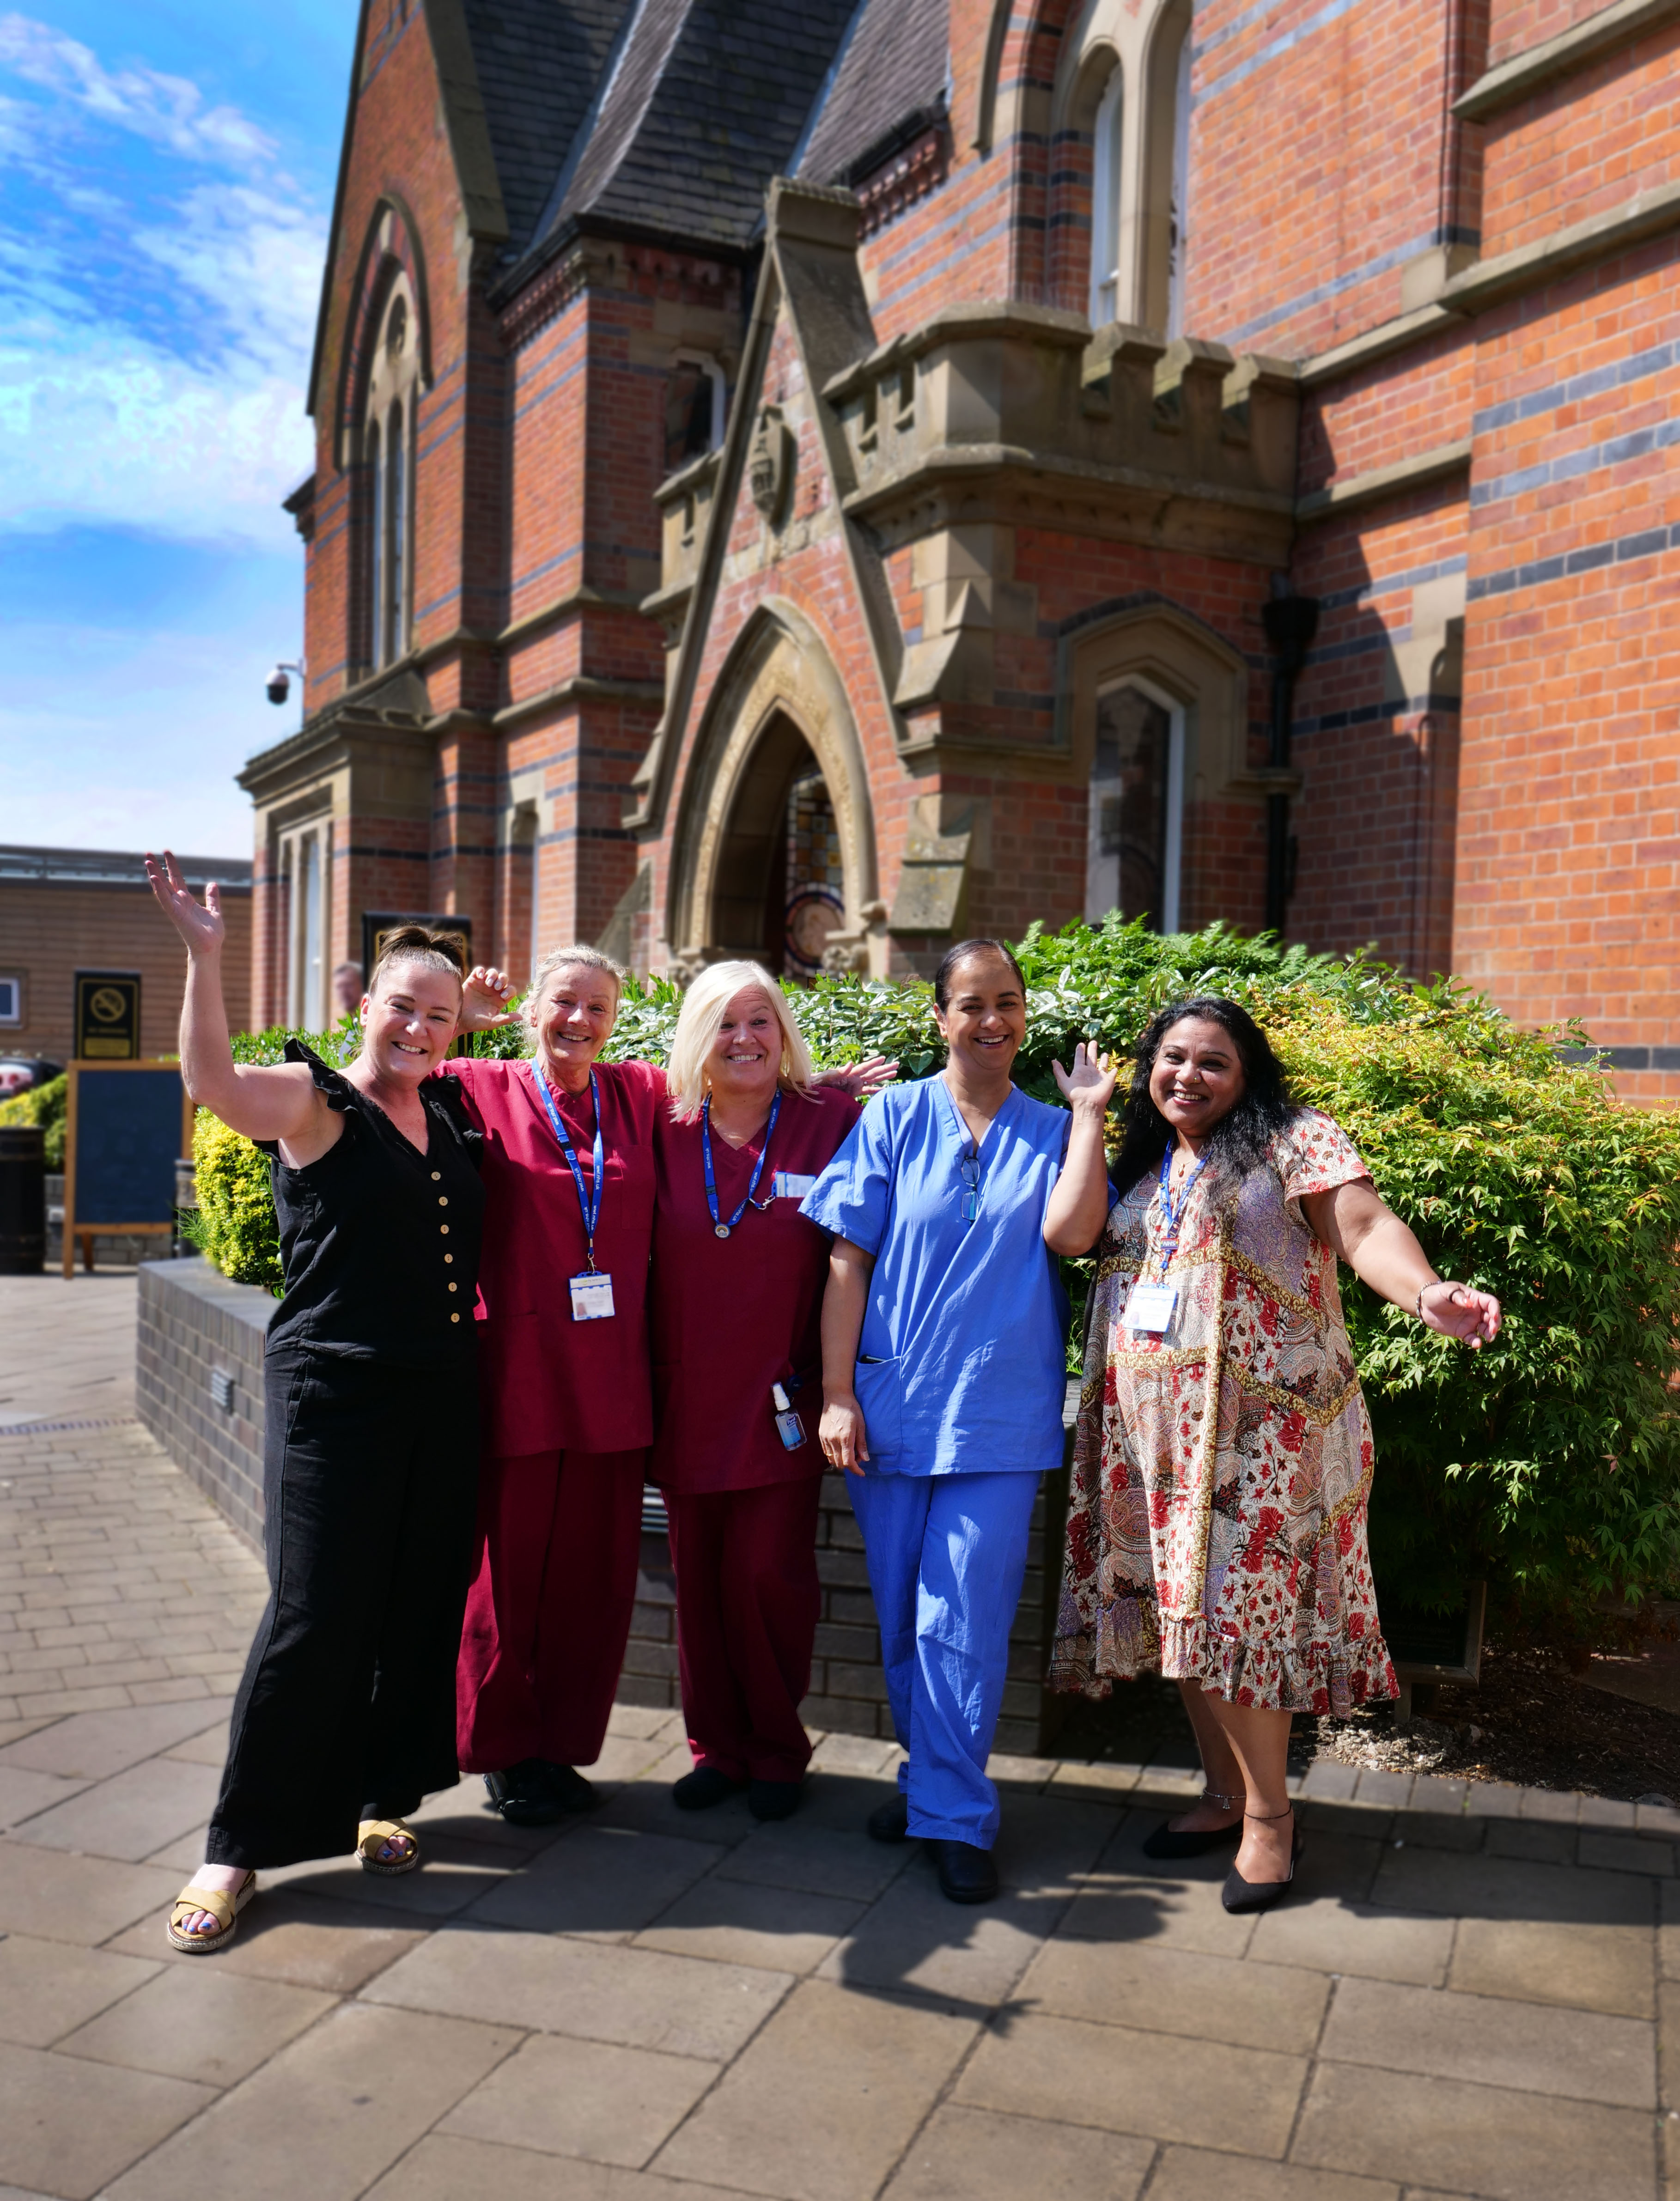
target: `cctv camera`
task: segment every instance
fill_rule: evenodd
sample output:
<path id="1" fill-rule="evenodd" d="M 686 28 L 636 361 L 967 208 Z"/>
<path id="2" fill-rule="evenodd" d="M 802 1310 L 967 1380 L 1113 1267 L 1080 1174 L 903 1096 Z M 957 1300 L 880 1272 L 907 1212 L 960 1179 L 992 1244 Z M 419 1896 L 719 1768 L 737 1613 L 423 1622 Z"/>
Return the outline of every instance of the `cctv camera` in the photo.
<path id="1" fill-rule="evenodd" d="M 276 666 L 267 681 L 266 692 L 270 703 L 276 706 L 285 705 L 288 698 L 290 684 L 288 673 L 283 666 Z"/>

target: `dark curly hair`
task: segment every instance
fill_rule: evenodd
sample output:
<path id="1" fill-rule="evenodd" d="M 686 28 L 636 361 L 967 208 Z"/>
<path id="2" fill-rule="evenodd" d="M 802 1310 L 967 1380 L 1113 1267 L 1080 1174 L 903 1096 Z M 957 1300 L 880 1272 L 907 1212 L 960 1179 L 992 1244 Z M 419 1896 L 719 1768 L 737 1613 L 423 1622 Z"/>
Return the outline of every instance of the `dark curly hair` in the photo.
<path id="1" fill-rule="evenodd" d="M 1169 1031 L 1180 1022 L 1192 1018 L 1213 1022 L 1226 1031 L 1236 1048 L 1246 1081 L 1243 1094 L 1208 1136 L 1207 1150 L 1244 1173 L 1262 1160 L 1272 1138 L 1297 1114 L 1283 1070 L 1261 1030 L 1242 1007 L 1223 996 L 1196 996 L 1169 1004 L 1155 1015 L 1138 1041 L 1131 1087 L 1123 1110 L 1121 1142 L 1113 1178 L 1123 1197 L 1145 1173 L 1157 1168 L 1174 1135 L 1150 1098 L 1149 1082 L 1159 1052 Z"/>

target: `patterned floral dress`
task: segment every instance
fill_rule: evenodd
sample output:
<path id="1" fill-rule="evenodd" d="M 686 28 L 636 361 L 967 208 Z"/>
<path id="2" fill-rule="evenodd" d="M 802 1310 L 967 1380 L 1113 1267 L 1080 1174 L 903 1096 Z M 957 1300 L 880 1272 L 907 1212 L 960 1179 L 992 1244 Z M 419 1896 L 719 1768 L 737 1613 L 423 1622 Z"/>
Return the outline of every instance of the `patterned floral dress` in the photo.
<path id="1" fill-rule="evenodd" d="M 1352 1144 L 1329 1117 L 1303 1109 L 1247 1174 L 1213 1159 L 1190 1190 L 1167 1277 L 1179 1294 L 1171 1326 L 1160 1336 L 1122 1326 L 1119 1317 L 1139 1272 L 1157 1281 L 1166 1218 L 1156 1176 L 1149 1172 L 1113 1208 L 1100 1244 L 1070 1496 L 1063 1587 L 1049 1685 L 1099 1698 L 1146 1669 L 1200 1682 L 1231 1702 L 1259 1707 L 1335 1714 L 1398 1693 L 1378 1619 L 1368 1557 L 1366 1514 L 1373 1455 L 1369 1422 L 1342 1318 L 1334 1256 L 1305 1222 L 1302 1199 L 1369 1174 Z"/>

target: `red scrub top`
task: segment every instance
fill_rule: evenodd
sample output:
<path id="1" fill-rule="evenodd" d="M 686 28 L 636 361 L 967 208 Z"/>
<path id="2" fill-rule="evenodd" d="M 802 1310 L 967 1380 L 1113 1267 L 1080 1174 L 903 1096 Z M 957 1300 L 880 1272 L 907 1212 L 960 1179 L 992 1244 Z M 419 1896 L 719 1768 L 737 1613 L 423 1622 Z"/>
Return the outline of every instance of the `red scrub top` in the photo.
<path id="1" fill-rule="evenodd" d="M 809 1098 L 785 1092 L 756 1195 L 768 1208 L 749 1207 L 727 1240 L 717 1237 L 707 1199 L 700 1122 L 673 1123 L 667 1106 L 658 1110 L 654 1150 L 657 1182 L 651 1320 L 657 1429 L 649 1478 L 677 1493 L 695 1494 L 747 1488 L 819 1475 L 825 1464 L 816 1436 L 821 1406 L 819 1314 L 828 1269 L 829 1236 L 797 1212 L 807 1187 L 772 1198 L 778 1172 L 813 1178 L 825 1169 L 857 1120 L 858 1106 L 839 1089 L 819 1086 Z M 765 1136 L 762 1133 L 740 1149 L 714 1134 L 711 1142 L 720 1217 L 726 1222 L 745 1194 Z M 774 1425 L 772 1385 L 781 1381 L 804 1423 L 807 1441 L 794 1451 L 784 1449 Z"/>
<path id="2" fill-rule="evenodd" d="M 479 1382 L 487 1453 L 506 1457 L 566 1450 L 612 1453 L 645 1447 L 652 1439 L 652 1417 L 646 1303 L 655 1201 L 654 1122 L 667 1113 L 666 1074 L 652 1065 L 633 1060 L 596 1065 L 602 1116 L 604 1182 L 595 1243 L 596 1266 L 613 1277 L 614 1316 L 581 1323 L 573 1319 L 569 1280 L 586 1269 L 587 1241 L 577 1186 L 542 1101 L 534 1061 L 454 1059 L 443 1071 L 461 1081 L 472 1118 L 485 1136 L 481 1172 L 486 1199 L 479 1277 Z M 593 1178 L 594 1110 L 590 1091 L 573 1096 L 552 1088 L 589 1190 Z"/>

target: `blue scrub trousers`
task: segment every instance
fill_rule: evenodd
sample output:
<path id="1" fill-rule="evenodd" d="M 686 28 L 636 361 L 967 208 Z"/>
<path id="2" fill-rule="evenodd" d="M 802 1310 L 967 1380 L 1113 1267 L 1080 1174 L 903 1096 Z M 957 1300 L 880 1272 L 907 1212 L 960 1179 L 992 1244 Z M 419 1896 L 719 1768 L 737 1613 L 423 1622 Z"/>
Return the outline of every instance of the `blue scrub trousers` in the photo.
<path id="1" fill-rule="evenodd" d="M 845 1478 L 862 1535 L 878 1623 L 890 1703 L 899 1741 L 909 1754 L 899 1778 L 909 1799 L 908 1832 L 913 1839 L 951 1839 L 989 1849 L 995 1841 L 1000 1818 L 997 1792 L 984 1771 L 1001 1710 L 1011 1632 L 1024 1578 L 1031 1517 L 1041 1477 L 1037 1471 L 906 1476 L 868 1471 Z"/>

